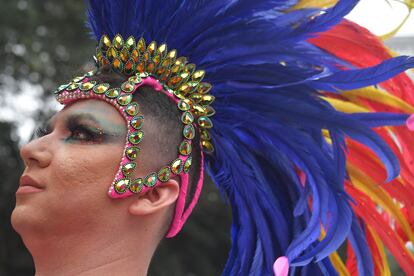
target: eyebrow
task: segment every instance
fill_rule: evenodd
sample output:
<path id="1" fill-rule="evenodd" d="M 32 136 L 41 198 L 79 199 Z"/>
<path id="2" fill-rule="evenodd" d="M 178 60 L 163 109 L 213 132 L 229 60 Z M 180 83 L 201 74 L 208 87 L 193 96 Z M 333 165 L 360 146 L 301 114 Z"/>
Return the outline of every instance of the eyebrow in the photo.
<path id="1" fill-rule="evenodd" d="M 107 128 L 108 127 L 103 126 L 101 122 L 93 115 L 89 113 L 75 113 L 77 114 L 72 114 L 68 115 L 65 119 L 65 125 L 68 126 L 72 125 L 79 124 L 80 121 L 84 120 L 88 120 L 96 124 L 103 129 L 105 134 L 111 136 L 118 137 L 123 135 L 123 133 L 122 132 L 112 131 Z"/>

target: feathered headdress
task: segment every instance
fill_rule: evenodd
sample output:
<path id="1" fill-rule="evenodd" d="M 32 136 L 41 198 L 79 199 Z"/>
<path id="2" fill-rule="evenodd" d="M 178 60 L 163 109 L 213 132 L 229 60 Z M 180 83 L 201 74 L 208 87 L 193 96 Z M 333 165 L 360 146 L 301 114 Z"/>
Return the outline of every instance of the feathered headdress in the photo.
<path id="1" fill-rule="evenodd" d="M 407 274 L 414 273 L 414 257 L 404 244 L 414 240 L 413 225 L 413 149 L 410 144 L 414 137 L 404 124 L 414 109 L 414 84 L 405 74 L 386 80 L 414 66 L 414 57 L 392 57 L 379 40 L 364 29 L 343 19 L 359 1 L 341 0 L 333 5 L 329 1 L 231 0 L 139 0 L 131 1 L 89 0 L 88 22 L 93 34 L 105 51 L 104 34 L 111 41 L 117 35 L 164 43 L 205 71 L 205 80 L 213 85 L 212 94 L 216 99 L 213 105 L 216 112 L 210 134 L 214 152 L 205 156 L 205 167 L 212 179 L 231 205 L 233 217 L 232 246 L 223 275 L 268 275 L 273 273 L 273 264 L 279 273 L 289 266 L 292 274 L 309 275 L 347 275 L 356 271 L 360 275 L 389 274 L 383 244 L 387 247 Z M 97 51 L 97 64 L 111 64 L 114 69 L 127 73 L 150 66 L 148 60 L 134 59 L 129 48 L 123 61 L 120 49 L 111 53 Z M 348 254 L 346 265 L 335 251 L 348 240 Z M 151 70 L 158 79 L 157 64 Z"/>

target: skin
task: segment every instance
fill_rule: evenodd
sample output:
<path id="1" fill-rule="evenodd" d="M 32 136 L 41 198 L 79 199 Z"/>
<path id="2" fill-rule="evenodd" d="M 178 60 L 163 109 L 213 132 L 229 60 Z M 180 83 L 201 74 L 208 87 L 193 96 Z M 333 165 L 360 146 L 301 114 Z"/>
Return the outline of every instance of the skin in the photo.
<path id="1" fill-rule="evenodd" d="M 127 131 L 125 121 L 116 109 L 106 102 L 98 100 L 78 101 L 59 112 L 51 119 L 48 126 L 41 136 L 21 148 L 21 156 L 26 166 L 24 173 L 37 181 L 43 187 L 39 192 L 23 194 L 16 193 L 16 206 L 12 214 L 12 225 L 22 238 L 33 257 L 36 269 L 36 275 L 146 275 L 151 258 L 159 242 L 163 237 L 168 228 L 168 219 L 171 218 L 179 191 L 179 184 L 176 179 L 172 179 L 142 195 L 137 195 L 121 200 L 108 198 L 107 191 L 115 176 L 123 153 Z M 140 146 L 142 150 L 138 160 L 138 167 L 133 174 L 141 177 L 163 165 L 153 158 L 155 145 L 151 145 L 151 136 L 156 135 L 155 125 L 151 118 L 146 118 L 144 128 L 145 138 Z"/>

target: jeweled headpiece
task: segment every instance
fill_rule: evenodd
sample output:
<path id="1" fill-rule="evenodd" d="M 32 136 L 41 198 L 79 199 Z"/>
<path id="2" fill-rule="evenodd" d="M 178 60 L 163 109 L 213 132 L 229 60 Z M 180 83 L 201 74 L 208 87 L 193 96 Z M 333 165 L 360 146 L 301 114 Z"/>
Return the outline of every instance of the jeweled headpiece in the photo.
<path id="1" fill-rule="evenodd" d="M 109 195 L 116 198 L 138 193 L 160 184 L 173 174 L 181 178 L 180 198 L 177 203 L 175 217 L 168 236 L 172 236 L 178 232 L 198 198 L 205 168 L 217 186 L 228 199 L 233 211 L 232 248 L 223 275 L 269 275 L 274 268 L 278 275 L 286 275 L 289 268 L 302 275 L 337 274 L 348 270 L 336 251 L 347 239 L 350 271 L 356 266 L 360 275 L 388 273 L 383 247 L 384 243 L 408 275 L 414 266 L 414 258 L 404 245 L 404 241 L 414 241 L 413 218 L 409 214 L 414 212 L 409 194 L 414 194 L 411 151 L 413 135 L 407 129 L 392 127 L 404 124 L 410 113 L 414 113 L 414 83 L 405 75 L 383 82 L 414 65 L 414 57 L 392 57 L 379 40 L 365 30 L 343 18 L 356 4 L 358 0 L 322 1 L 252 1 L 212 0 L 208 1 L 140 0 L 89 0 L 88 22 L 98 43 L 96 54 L 97 68 L 107 66 L 128 77 L 120 88 L 92 81 L 89 74 L 76 79 L 57 90 L 57 98 L 63 105 L 84 98 L 95 98 L 107 101 L 116 107 L 128 122 L 128 133 L 124 156 Z M 178 157 L 169 164 L 143 178 L 129 179 L 139 153 L 139 144 L 144 135 L 142 131 L 143 117 L 139 110 L 139 104 L 132 101 L 134 91 L 144 83 L 169 96 L 182 113 L 183 140 L 178 149 Z M 201 159 L 201 175 L 195 195 L 187 210 L 184 211 L 192 149 L 197 146 L 192 141 L 196 131 L 200 132 L 202 149 L 206 154 Z M 387 131 L 372 128 L 390 124 Z M 385 175 L 393 186 L 383 186 Z M 192 60 L 190 64 L 185 57 L 177 57 L 178 52 Z M 360 88 L 374 84 L 381 88 Z M 202 83 L 205 72 L 207 81 Z M 215 98 L 214 109 L 210 106 Z"/>

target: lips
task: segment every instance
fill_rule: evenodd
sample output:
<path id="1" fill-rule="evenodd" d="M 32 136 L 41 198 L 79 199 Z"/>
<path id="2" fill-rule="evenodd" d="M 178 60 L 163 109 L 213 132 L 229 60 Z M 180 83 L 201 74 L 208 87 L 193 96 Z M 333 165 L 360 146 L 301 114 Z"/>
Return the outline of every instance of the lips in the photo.
<path id="1" fill-rule="evenodd" d="M 17 194 L 31 193 L 38 192 L 43 190 L 43 188 L 38 182 L 28 175 L 22 175 L 20 179 L 20 185 L 16 193 Z"/>

